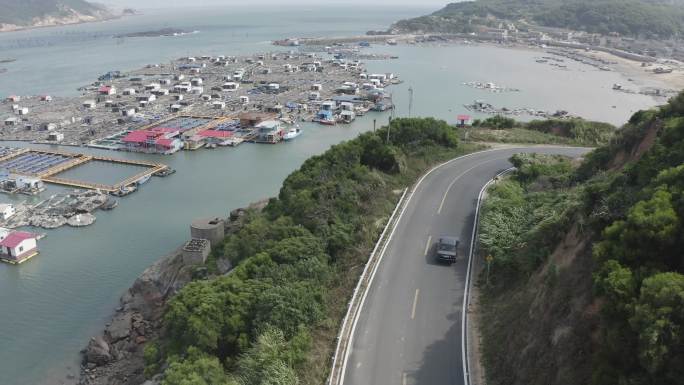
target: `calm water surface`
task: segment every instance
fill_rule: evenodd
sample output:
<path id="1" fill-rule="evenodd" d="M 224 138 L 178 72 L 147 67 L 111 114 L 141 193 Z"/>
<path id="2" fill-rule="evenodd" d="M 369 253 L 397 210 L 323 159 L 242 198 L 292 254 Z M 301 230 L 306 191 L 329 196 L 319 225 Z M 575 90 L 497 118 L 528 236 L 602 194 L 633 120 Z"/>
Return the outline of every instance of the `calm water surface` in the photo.
<path id="1" fill-rule="evenodd" d="M 48 231 L 48 237 L 40 241 L 41 255 L 20 266 L 0 265 L 0 385 L 71 383 L 65 376 L 78 373 L 78 351 L 87 344 L 88 338 L 99 331 L 117 304 L 119 296 L 148 265 L 189 238 L 189 221 L 202 216 L 226 215 L 233 209 L 276 194 L 283 179 L 307 158 L 373 127 L 371 121 L 386 122 L 388 114 L 369 114 L 351 125 L 331 127 L 304 124 L 305 133 L 293 142 L 275 146 L 246 144 L 237 148 L 184 152 L 169 156 L 117 153 L 87 149 L 82 152 L 165 162 L 179 171 L 169 178 L 153 178 L 136 193 L 121 200 L 119 207 L 110 212 L 97 212 L 97 223 L 84 229 L 64 228 Z M 424 13 L 426 9 L 404 8 L 354 10 L 339 8 L 242 9 L 207 9 L 182 11 L 149 11 L 144 15 L 103 23 L 0 34 L 0 56 L 18 58 L 17 62 L 6 65 L 10 72 L 0 75 L 0 96 L 10 93 L 76 95 L 75 88 L 90 82 L 100 74 L 113 69 L 126 70 L 188 54 L 237 54 L 271 50 L 268 40 L 291 36 L 334 36 L 360 34 L 369 29 L 384 28 L 396 19 Z M 400 60 L 368 62 L 370 71 L 397 72 L 406 83 L 392 88 L 400 117 L 408 114 L 408 87 L 414 88 L 413 115 L 435 116 L 451 121 L 464 110 L 462 105 L 481 98 L 497 106 L 528 107 L 545 110 L 564 109 L 581 116 L 621 124 L 636 110 L 654 105 L 656 101 L 648 97 L 612 92 L 611 84 L 628 82 L 620 74 L 600 72 L 591 67 L 570 63 L 569 71 L 561 71 L 533 62 L 540 52 L 483 46 L 419 47 L 372 47 L 377 52 L 397 54 Z M 114 39 L 113 34 L 170 27 L 201 31 L 196 34 L 173 38 Z M 79 177 L 107 183 L 133 170 L 87 166 L 69 172 L 69 177 Z M 522 91 L 518 93 L 493 94 L 461 85 L 470 81 L 492 81 Z M 26 198 L 0 196 L 0 201 L 10 202 Z M 41 198 L 62 189 L 52 187 Z"/>

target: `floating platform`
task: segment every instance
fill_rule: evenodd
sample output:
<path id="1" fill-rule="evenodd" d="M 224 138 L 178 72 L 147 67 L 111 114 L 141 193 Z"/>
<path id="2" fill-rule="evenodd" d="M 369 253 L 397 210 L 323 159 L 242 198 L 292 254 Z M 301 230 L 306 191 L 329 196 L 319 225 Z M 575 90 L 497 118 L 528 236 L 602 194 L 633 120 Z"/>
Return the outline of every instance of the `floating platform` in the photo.
<path id="1" fill-rule="evenodd" d="M 147 179 L 154 175 L 162 175 L 170 168 L 164 164 L 139 160 L 132 160 L 65 152 L 55 150 L 33 149 L 16 149 L 5 147 L 0 149 L 0 168 L 4 168 L 11 173 L 31 177 L 40 178 L 43 182 L 79 188 L 98 190 L 109 193 L 120 191 L 126 187 Z M 133 166 L 144 167 L 145 170 L 118 183 L 112 185 L 82 181 L 58 177 L 58 174 L 91 161 L 98 161 Z"/>
<path id="2" fill-rule="evenodd" d="M 39 254 L 39 253 L 40 252 L 36 251 L 35 252 L 17 261 L 17 260 L 8 259 L 1 257 L 0 256 L 0 261 L 14 265 L 18 265 L 23 263 L 27 261 L 35 256 Z"/>

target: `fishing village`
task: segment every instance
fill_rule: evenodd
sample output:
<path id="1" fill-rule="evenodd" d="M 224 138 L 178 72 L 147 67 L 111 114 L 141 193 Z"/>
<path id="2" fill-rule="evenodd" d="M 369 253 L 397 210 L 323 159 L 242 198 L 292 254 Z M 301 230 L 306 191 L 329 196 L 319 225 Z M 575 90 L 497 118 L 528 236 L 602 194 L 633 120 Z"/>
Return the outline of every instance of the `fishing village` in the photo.
<path id="1" fill-rule="evenodd" d="M 299 122 L 316 122 L 323 125 L 347 124 L 370 111 L 385 111 L 393 108 L 391 96 L 384 88 L 401 81 L 393 73 L 367 73 L 359 58 L 388 59 L 381 55 L 361 55 L 359 45 L 350 47 L 330 47 L 303 52 L 277 52 L 238 57 L 222 55 L 187 56 L 167 63 L 152 64 L 130 72 L 110 71 L 91 84 L 80 88 L 80 97 L 8 95 L 0 105 L 0 140 L 167 155 L 184 150 L 190 151 L 251 143 L 275 144 L 295 139 L 302 133 Z M 31 202 L 0 203 L 0 260 L 11 263 L 22 263 L 38 253 L 37 240 L 46 235 L 23 231 L 25 227 L 52 229 L 63 226 L 80 227 L 94 224 L 96 210 L 112 210 L 119 204 L 116 198 L 131 194 L 152 177 L 166 177 L 176 171 L 162 163 L 93 155 L 49 149 L 6 147 L 0 147 L 0 193 L 36 196 Z M 106 164 L 128 167 L 133 174 L 110 185 L 63 176 L 68 172 L 86 164 Z M 40 197 L 46 190 L 46 185 L 60 186 L 66 190 L 45 198 Z"/>
<path id="2" fill-rule="evenodd" d="M 3 122 L 1 139 L 167 154 L 183 149 L 193 150 L 204 147 L 213 148 L 217 145 L 233 146 L 245 142 L 277 143 L 297 135 L 297 130 L 287 131 L 285 125 L 291 126 L 300 121 L 315 121 L 329 125 L 351 122 L 371 109 L 384 111 L 393 105 L 384 88 L 399 81 L 393 73 L 367 74 L 360 60 L 347 60 L 339 54 L 324 60 L 315 53 L 297 53 L 290 51 L 242 57 L 212 56 L 183 57 L 169 63 L 151 64 L 142 69 L 126 73 L 111 71 L 92 84 L 81 88 L 83 94 L 77 98 L 65 98 L 42 95 L 27 97 L 11 95 L 4 100 L 0 112 Z"/>

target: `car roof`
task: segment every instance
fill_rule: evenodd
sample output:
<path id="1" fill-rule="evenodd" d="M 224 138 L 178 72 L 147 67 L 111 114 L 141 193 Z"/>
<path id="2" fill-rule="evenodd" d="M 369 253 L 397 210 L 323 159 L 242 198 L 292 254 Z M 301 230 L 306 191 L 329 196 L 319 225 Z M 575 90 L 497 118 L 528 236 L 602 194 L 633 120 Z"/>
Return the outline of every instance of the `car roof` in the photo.
<path id="1" fill-rule="evenodd" d="M 457 237 L 447 236 L 443 236 L 439 238 L 440 243 L 455 245 L 456 245 L 460 242 L 458 238 Z"/>

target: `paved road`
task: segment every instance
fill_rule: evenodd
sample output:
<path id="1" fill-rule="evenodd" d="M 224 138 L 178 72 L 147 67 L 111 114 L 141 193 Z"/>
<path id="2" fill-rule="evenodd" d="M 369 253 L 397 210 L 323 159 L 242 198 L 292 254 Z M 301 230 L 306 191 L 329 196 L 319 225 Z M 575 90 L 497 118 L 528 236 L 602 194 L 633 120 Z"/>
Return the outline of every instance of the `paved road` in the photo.
<path id="1" fill-rule="evenodd" d="M 482 186 L 495 175 L 511 166 L 508 160 L 513 153 L 526 152 L 555 153 L 578 156 L 587 150 L 574 148 L 535 147 L 531 148 L 503 149 L 479 153 L 453 161 L 430 174 L 417 189 L 397 225 L 396 230 L 379 267 L 358 320 L 344 380 L 344 385 L 441 385 L 463 384 L 461 348 L 461 314 L 470 240 L 477 198 Z M 457 235 L 461 240 L 458 262 L 450 266 L 436 263 L 434 259 L 434 244 L 439 235 Z"/>

